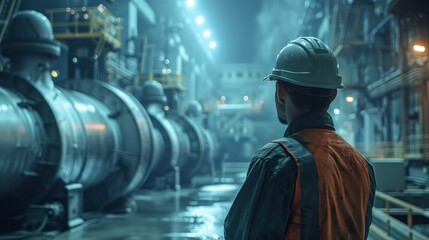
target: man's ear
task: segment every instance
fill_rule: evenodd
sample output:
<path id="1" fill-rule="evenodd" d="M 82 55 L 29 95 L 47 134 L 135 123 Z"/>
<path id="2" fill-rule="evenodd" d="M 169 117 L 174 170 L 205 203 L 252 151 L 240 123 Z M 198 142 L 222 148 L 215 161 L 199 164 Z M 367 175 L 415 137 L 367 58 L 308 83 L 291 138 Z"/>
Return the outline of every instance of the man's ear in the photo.
<path id="1" fill-rule="evenodd" d="M 285 93 L 286 91 L 283 84 L 278 80 L 276 83 L 276 97 L 279 103 L 284 104 L 285 102 Z"/>

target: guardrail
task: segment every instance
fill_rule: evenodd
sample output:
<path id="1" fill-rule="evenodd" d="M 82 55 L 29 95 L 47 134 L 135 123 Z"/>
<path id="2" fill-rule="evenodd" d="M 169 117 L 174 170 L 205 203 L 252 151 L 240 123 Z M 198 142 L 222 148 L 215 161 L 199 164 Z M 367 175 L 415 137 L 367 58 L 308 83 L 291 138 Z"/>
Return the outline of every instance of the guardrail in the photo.
<path id="1" fill-rule="evenodd" d="M 413 214 L 417 214 L 425 217 L 429 219 L 429 212 L 422 208 L 393 197 L 382 192 L 376 190 L 376 198 L 380 199 L 385 201 L 386 206 L 385 211 L 386 216 L 385 229 L 385 235 L 390 238 L 391 234 L 391 220 L 392 216 L 390 216 L 390 211 L 393 204 L 397 206 L 405 209 L 407 213 L 407 239 L 412 240 L 415 233 L 412 228 L 413 224 Z M 372 230 L 376 232 L 380 232 L 381 228 L 377 227 L 372 229 Z"/>
<path id="2" fill-rule="evenodd" d="M 89 39 L 97 39 L 98 41 L 96 52 L 101 52 L 104 45 L 106 43 L 110 44 L 113 49 L 119 49 L 121 46 L 121 21 L 109 12 L 104 5 L 101 4 L 95 7 L 68 8 L 46 9 L 47 16 L 51 23 L 54 31 L 55 38 L 64 40 L 69 39 L 80 39 L 84 38 Z"/>

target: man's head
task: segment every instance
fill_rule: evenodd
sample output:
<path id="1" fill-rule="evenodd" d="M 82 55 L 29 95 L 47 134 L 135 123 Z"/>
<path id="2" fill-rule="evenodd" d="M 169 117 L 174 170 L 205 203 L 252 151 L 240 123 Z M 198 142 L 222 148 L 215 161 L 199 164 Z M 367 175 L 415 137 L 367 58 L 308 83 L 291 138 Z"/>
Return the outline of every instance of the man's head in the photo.
<path id="1" fill-rule="evenodd" d="M 276 60 L 276 65 L 271 74 L 267 75 L 266 79 L 277 81 L 276 88 L 276 101 L 277 113 L 280 121 L 286 124 L 291 121 L 297 116 L 312 111 L 326 111 L 336 96 L 338 88 L 343 88 L 341 82 L 341 78 L 338 74 L 338 65 L 335 57 L 331 50 L 319 39 L 312 37 L 300 37 L 287 44 L 279 53 Z"/>

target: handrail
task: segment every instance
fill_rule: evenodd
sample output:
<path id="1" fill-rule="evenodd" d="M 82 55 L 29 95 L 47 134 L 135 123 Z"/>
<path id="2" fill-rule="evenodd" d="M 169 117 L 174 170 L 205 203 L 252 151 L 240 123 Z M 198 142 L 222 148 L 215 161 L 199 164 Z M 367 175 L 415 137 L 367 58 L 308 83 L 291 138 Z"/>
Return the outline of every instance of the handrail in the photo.
<path id="1" fill-rule="evenodd" d="M 386 205 L 386 217 L 387 215 L 386 224 L 386 232 L 389 237 L 391 233 L 390 218 L 390 212 L 391 204 L 407 209 L 407 214 L 408 236 L 408 240 L 412 240 L 413 238 L 412 228 L 413 222 L 413 212 L 422 216 L 429 218 L 429 212 L 422 208 L 412 204 L 406 202 L 379 191 L 376 191 L 375 197 L 385 201 Z"/>
<path id="2" fill-rule="evenodd" d="M 59 39 L 74 39 L 87 38 L 98 39 L 96 52 L 101 52 L 104 45 L 106 43 L 110 44 L 113 48 L 118 49 L 121 45 L 121 29 L 122 27 L 119 19 L 114 16 L 106 9 L 104 5 L 101 4 L 96 7 L 66 8 L 47 9 L 46 11 L 54 31 L 55 37 Z"/>
<path id="3" fill-rule="evenodd" d="M 381 229 L 373 224 L 370 226 L 370 230 L 371 234 L 376 236 L 377 238 L 378 239 L 387 240 L 391 239 L 388 234 Z"/>
<path id="4" fill-rule="evenodd" d="M 179 73 L 171 73 L 171 69 L 161 69 L 163 70 L 158 70 L 152 71 L 152 74 L 147 74 L 149 75 L 142 74 L 139 76 L 141 79 L 154 80 L 160 82 L 164 89 L 176 89 L 181 91 L 185 91 L 186 89 L 183 82 L 183 75 Z"/>

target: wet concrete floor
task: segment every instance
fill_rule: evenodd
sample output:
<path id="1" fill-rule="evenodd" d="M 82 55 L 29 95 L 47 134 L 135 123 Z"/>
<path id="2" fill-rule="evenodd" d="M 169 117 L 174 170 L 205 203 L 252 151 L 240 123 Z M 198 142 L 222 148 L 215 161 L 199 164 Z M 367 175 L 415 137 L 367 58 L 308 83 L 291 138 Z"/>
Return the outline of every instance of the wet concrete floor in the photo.
<path id="1" fill-rule="evenodd" d="M 215 180 L 196 187 L 183 189 L 179 191 L 139 191 L 134 198 L 136 200 L 138 207 L 137 213 L 122 215 L 108 215 L 92 220 L 88 220 L 82 225 L 59 235 L 54 238 L 60 240 L 69 240 L 73 239 L 86 240 L 100 239 L 111 240 L 138 240 L 142 239 L 147 240 L 170 239 L 174 240 L 191 239 L 223 239 L 223 221 L 232 202 L 238 190 L 241 185 L 241 181 L 237 182 L 237 178 L 226 178 Z"/>
<path id="2" fill-rule="evenodd" d="M 84 224 L 62 233 L 46 233 L 31 240 L 38 240 L 42 239 L 69 240 L 162 240 L 174 240 L 193 239 L 212 240 L 223 239 L 223 222 L 235 196 L 245 178 L 245 170 L 231 176 L 218 179 L 212 178 L 197 178 L 192 187 L 183 189 L 179 191 L 165 190 L 161 191 L 143 190 L 138 191 L 134 197 L 137 204 L 137 212 L 130 214 L 115 215 L 111 214 L 85 218 Z M 380 238 L 370 235 L 368 239 L 372 240 Z"/>

